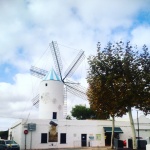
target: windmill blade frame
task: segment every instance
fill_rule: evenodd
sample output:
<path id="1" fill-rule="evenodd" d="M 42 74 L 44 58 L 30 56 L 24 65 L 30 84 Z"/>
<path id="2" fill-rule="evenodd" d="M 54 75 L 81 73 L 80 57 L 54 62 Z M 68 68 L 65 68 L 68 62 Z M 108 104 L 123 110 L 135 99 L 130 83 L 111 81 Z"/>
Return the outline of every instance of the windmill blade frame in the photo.
<path id="1" fill-rule="evenodd" d="M 56 71 L 62 81 L 64 81 L 62 79 L 62 75 L 61 70 L 62 72 L 63 67 L 61 59 L 59 50 L 58 45 L 56 41 L 53 41 L 49 44 L 53 58 L 54 63 Z"/>
<path id="2" fill-rule="evenodd" d="M 44 77 L 47 75 L 48 71 L 45 70 L 34 66 L 31 66 L 30 71 L 31 75 L 35 76 L 42 79 Z"/>
<path id="3" fill-rule="evenodd" d="M 64 96 L 65 104 L 66 106 L 67 104 L 67 91 L 83 99 L 87 100 L 86 90 L 87 89 L 82 86 L 78 84 L 80 83 L 75 83 L 69 80 L 67 80 L 67 77 L 70 77 L 72 75 L 83 60 L 85 58 L 84 51 L 80 50 L 80 51 L 72 62 L 69 66 L 67 70 L 66 70 L 64 74 L 64 79 L 62 76 L 62 71 L 63 67 L 62 63 L 58 46 L 57 42 L 52 41 L 49 45 L 50 47 L 53 58 L 54 63 L 57 75 L 61 78 L 60 79 L 66 88 Z M 46 76 L 48 75 L 49 71 L 42 69 L 39 68 L 34 66 L 31 66 L 30 70 L 31 74 L 32 75 L 42 79 Z M 39 95 L 36 96 L 36 97 L 32 99 L 33 106 L 37 107 L 38 109 L 39 105 Z M 65 108 L 64 109 L 65 111 Z"/>
<path id="4" fill-rule="evenodd" d="M 70 77 L 75 71 L 85 57 L 84 52 L 85 51 L 80 50 L 80 51 L 76 57 L 73 61 L 65 72 L 64 75 L 63 81 L 68 77 Z"/>
<path id="5" fill-rule="evenodd" d="M 37 109 L 39 106 L 39 94 L 37 95 L 31 100 L 33 104 L 33 107 L 34 105 Z"/>
<path id="6" fill-rule="evenodd" d="M 67 91 L 83 99 L 87 100 L 86 90 L 87 89 L 77 83 L 75 83 L 71 81 L 67 80 L 69 82 L 65 82 L 66 88 L 67 86 Z"/>

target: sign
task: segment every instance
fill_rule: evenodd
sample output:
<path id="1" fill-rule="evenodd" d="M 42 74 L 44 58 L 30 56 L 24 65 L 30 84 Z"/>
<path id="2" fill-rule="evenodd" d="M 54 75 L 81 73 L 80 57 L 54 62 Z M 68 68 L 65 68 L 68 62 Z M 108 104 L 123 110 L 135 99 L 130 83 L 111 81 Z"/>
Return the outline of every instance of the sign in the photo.
<path id="1" fill-rule="evenodd" d="M 34 123 L 29 123 L 28 126 L 28 130 L 31 131 L 35 131 L 36 129 L 36 124 Z"/>
<path id="2" fill-rule="evenodd" d="M 24 134 L 28 134 L 28 130 L 24 130 Z"/>

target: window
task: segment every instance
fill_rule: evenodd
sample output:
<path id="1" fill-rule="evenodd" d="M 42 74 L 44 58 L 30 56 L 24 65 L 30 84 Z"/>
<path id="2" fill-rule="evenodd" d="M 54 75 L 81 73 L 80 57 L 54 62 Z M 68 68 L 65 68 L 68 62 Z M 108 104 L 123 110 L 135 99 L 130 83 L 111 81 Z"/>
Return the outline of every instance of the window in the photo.
<path id="1" fill-rule="evenodd" d="M 52 119 L 57 119 L 57 112 L 53 112 L 53 116 Z"/>
<path id="2" fill-rule="evenodd" d="M 60 136 L 60 144 L 66 144 L 66 133 L 61 133 Z"/>
<path id="3" fill-rule="evenodd" d="M 5 145 L 5 142 L 4 141 L 0 141 L 0 145 L 1 144 Z"/>
<path id="4" fill-rule="evenodd" d="M 41 133 L 41 143 L 47 143 L 47 133 Z"/>

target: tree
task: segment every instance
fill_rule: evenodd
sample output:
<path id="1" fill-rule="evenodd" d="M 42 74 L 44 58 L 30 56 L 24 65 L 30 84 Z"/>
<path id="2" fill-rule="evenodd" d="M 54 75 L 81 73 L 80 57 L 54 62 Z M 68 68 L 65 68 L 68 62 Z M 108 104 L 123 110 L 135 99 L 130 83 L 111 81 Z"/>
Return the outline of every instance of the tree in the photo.
<path id="1" fill-rule="evenodd" d="M 66 118 L 66 120 L 72 120 L 71 116 L 69 115 L 67 115 Z"/>
<path id="2" fill-rule="evenodd" d="M 75 107 L 73 107 L 71 113 L 73 117 L 77 117 L 75 118 L 79 120 L 90 119 L 99 119 L 99 117 L 106 117 L 104 116 L 100 115 L 102 116 L 97 116 L 95 112 L 89 108 L 85 107 L 87 106 L 79 105 L 75 105 Z"/>
<path id="3" fill-rule="evenodd" d="M 101 113 L 105 113 L 109 114 L 112 118 L 112 135 L 111 146 L 113 149 L 114 139 L 114 120 L 115 116 L 121 116 L 127 112 L 126 108 L 122 107 L 122 102 L 121 91 L 119 91 L 120 84 L 117 84 L 117 80 L 120 80 L 120 71 L 119 73 L 120 67 L 119 62 L 117 58 L 121 56 L 117 55 L 112 55 L 111 43 L 108 43 L 108 44 L 105 50 L 101 54 L 99 45 L 98 50 L 97 56 L 93 57 L 95 56 L 89 58 L 89 62 L 90 68 L 88 72 L 88 77 L 87 77 L 89 85 L 89 88 L 87 93 L 91 108 L 95 110 L 101 114 Z"/>
<path id="4" fill-rule="evenodd" d="M 121 116 L 127 112 L 129 113 L 131 126 L 133 134 L 133 148 L 136 149 L 135 134 L 135 130 L 132 116 L 131 112 L 131 108 L 134 107 L 138 108 L 143 111 L 147 114 L 150 110 L 150 88 L 149 84 L 150 72 L 150 59 L 147 47 L 145 45 L 143 48 L 143 53 L 139 55 L 137 51 L 132 51 L 137 49 L 130 46 L 130 41 L 125 44 L 121 40 L 121 42 L 113 44 L 109 42 L 107 46 L 103 51 L 100 51 L 100 45 L 98 42 L 98 51 L 96 56 L 91 56 L 88 61 L 90 66 L 88 73 L 87 79 L 89 86 L 87 93 L 91 108 L 96 110 L 100 113 L 104 111 L 113 117 L 113 124 L 112 129 L 114 129 L 114 116 Z M 112 130 L 112 142 L 113 140 L 113 132 Z M 112 146 L 113 148 L 113 141 Z"/>

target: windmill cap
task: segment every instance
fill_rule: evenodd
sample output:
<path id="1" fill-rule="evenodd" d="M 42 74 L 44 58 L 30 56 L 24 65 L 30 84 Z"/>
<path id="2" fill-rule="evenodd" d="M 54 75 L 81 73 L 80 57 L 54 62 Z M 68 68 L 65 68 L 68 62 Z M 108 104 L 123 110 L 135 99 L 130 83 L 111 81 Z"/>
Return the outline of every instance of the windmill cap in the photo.
<path id="1" fill-rule="evenodd" d="M 43 80 L 51 80 L 62 81 L 60 79 L 53 68 L 49 71 L 49 72 L 45 77 Z"/>

